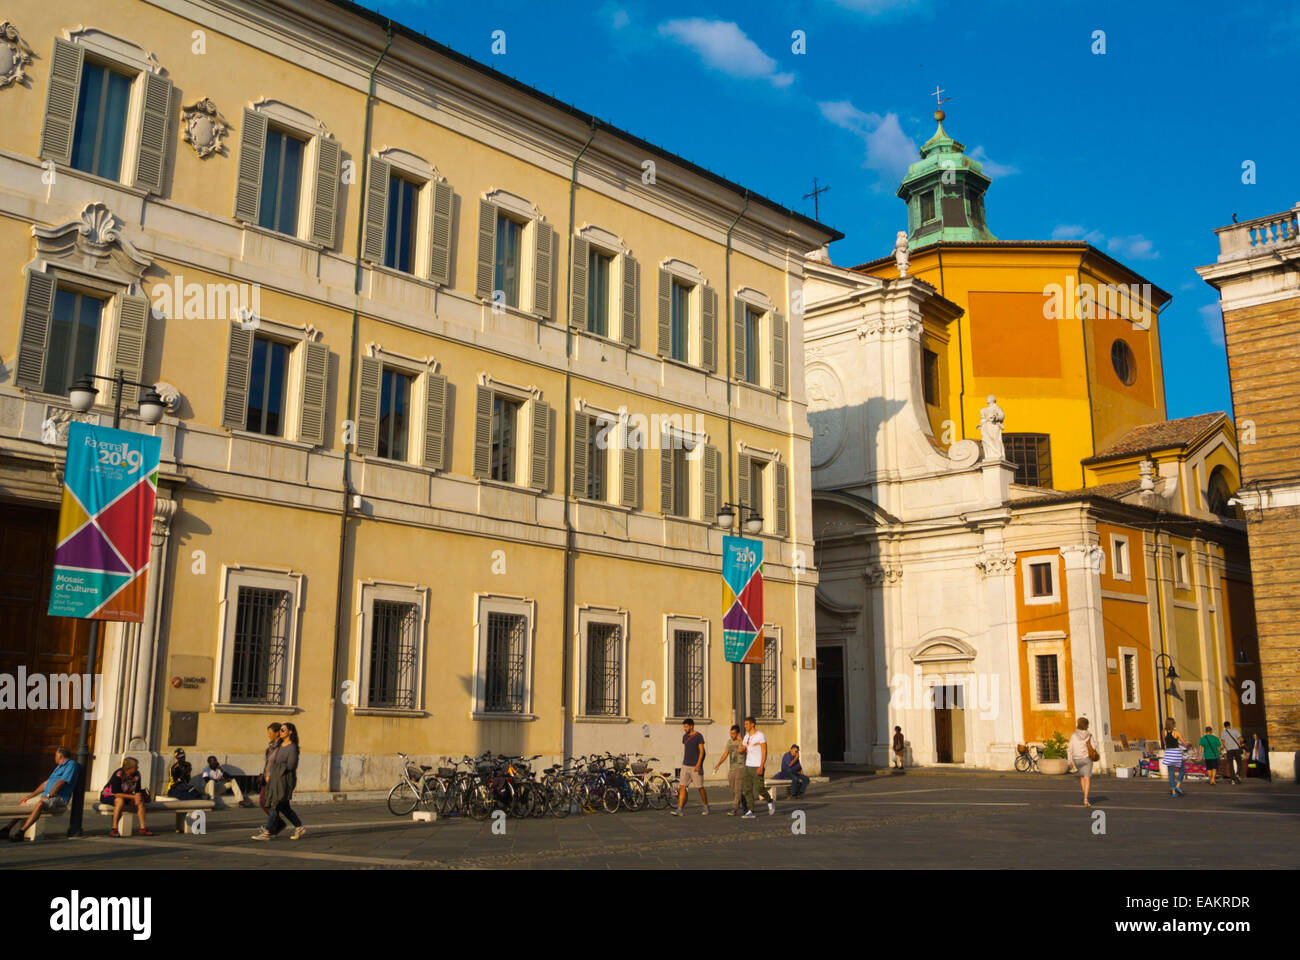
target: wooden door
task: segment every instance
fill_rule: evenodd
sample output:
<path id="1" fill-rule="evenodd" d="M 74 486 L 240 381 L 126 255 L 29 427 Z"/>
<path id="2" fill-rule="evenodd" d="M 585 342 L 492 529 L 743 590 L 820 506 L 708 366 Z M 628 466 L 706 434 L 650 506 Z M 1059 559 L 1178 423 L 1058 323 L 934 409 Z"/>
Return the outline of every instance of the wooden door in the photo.
<path id="1" fill-rule="evenodd" d="M 952 744 L 952 707 L 935 705 L 935 714 L 936 760 L 941 763 L 953 763 Z"/>
<path id="2" fill-rule="evenodd" d="M 85 674 L 90 621 L 47 616 L 58 518 L 57 510 L 0 503 L 0 672 L 17 680 L 20 666 L 27 675 Z M 30 791 L 55 767 L 54 748 L 62 744 L 74 752 L 80 735 L 81 709 L 35 710 L 25 709 L 0 709 L 0 792 Z M 17 692 L 26 701 L 26 689 Z"/>

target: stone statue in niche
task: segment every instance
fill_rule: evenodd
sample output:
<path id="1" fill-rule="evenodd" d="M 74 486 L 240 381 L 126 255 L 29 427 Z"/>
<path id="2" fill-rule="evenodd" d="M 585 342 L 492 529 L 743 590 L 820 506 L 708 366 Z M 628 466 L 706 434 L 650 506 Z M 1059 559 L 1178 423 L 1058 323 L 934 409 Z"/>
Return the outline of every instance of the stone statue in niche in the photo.
<path id="1" fill-rule="evenodd" d="M 910 259 L 907 244 L 907 232 L 899 230 L 896 235 L 896 241 L 894 249 L 894 256 L 900 278 L 906 276 L 909 268 Z"/>
<path id="2" fill-rule="evenodd" d="M 998 461 L 1004 459 L 1004 449 L 1002 437 L 1003 424 L 1005 417 L 1004 411 L 998 406 L 994 395 L 988 395 L 987 404 L 980 412 L 980 429 L 984 460 L 989 461 Z"/>
<path id="3" fill-rule="evenodd" d="M 183 139 L 190 144 L 200 159 L 222 150 L 222 141 L 231 128 L 212 100 L 205 98 L 183 108 L 182 115 L 184 129 Z"/>

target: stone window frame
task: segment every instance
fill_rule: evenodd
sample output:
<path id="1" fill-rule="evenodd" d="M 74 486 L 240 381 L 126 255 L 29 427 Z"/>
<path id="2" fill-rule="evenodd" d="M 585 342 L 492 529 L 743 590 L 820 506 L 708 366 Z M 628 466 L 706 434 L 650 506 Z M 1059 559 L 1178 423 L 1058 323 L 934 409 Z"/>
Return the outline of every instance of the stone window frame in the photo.
<path id="1" fill-rule="evenodd" d="M 575 400 L 575 414 L 587 416 L 591 422 L 588 429 L 594 429 L 599 425 L 611 425 L 606 437 L 614 441 L 605 452 L 605 496 L 597 501 L 588 497 L 585 491 L 575 493 L 576 499 L 588 503 L 598 504 L 605 507 L 621 505 L 621 485 L 623 458 L 635 454 L 628 446 L 627 437 L 629 416 L 625 408 L 616 411 L 596 406 L 581 397 Z"/>
<path id="2" fill-rule="evenodd" d="M 430 277 L 430 265 L 434 216 L 434 186 L 447 181 L 434 164 L 417 154 L 399 147 L 386 146 L 374 153 L 374 157 L 387 163 L 390 168 L 390 176 L 395 174 L 412 183 L 417 188 L 416 243 L 412 254 L 414 270 L 407 272 L 387 265 L 366 260 L 368 267 L 401 279 L 413 280 L 441 286 L 441 281 Z M 454 255 L 455 239 L 453 235 L 451 255 Z M 387 228 L 387 218 L 385 214 L 385 231 Z"/>
<path id="3" fill-rule="evenodd" d="M 517 194 L 501 188 L 494 188 L 482 194 L 481 199 L 496 206 L 498 216 L 505 215 L 523 226 L 524 231 L 520 248 L 520 258 L 518 282 L 520 290 L 518 305 L 512 306 L 503 302 L 502 306 L 507 311 L 514 311 L 535 319 L 543 318 L 536 305 L 536 287 L 538 230 L 551 228 L 538 205 Z M 555 271 L 553 263 L 552 270 L 552 299 L 554 299 Z M 554 249 L 551 256 L 554 262 Z"/>
<path id="4" fill-rule="evenodd" d="M 1127 534 L 1110 533 L 1110 545 L 1112 578 L 1118 581 L 1132 582 L 1132 561 L 1131 536 Z M 1124 563 L 1119 563 L 1122 556 Z"/>
<path id="5" fill-rule="evenodd" d="M 478 482 L 536 493 L 543 492 L 532 485 L 533 433 L 534 418 L 538 411 L 538 404 L 543 402 L 543 393 L 540 387 L 533 385 L 522 385 L 500 380 L 485 371 L 477 376 L 476 385 L 492 389 L 493 393 L 520 404 L 520 415 L 516 424 L 515 451 L 515 480 L 509 481 L 479 477 Z"/>
<path id="6" fill-rule="evenodd" d="M 1022 561 L 1022 576 L 1024 596 L 1024 602 L 1027 606 L 1056 604 L 1061 602 L 1060 555 L 1026 556 Z M 1050 564 L 1052 569 L 1052 593 L 1044 596 L 1034 596 L 1031 566 Z"/>
<path id="7" fill-rule="evenodd" d="M 737 442 L 737 457 L 744 456 L 752 461 L 756 460 L 764 463 L 764 481 L 760 509 L 763 525 L 759 535 L 777 536 L 776 484 L 776 467 L 783 462 L 780 450 L 757 447 L 742 440 Z M 743 505 L 752 509 L 754 500 L 752 484 L 750 484 L 750 503 Z M 736 493 L 739 500 L 739 485 Z M 738 520 L 739 525 L 744 520 Z"/>
<path id="8" fill-rule="evenodd" d="M 1142 710 L 1139 651 L 1135 647 L 1121 646 L 1116 649 L 1119 657 L 1122 710 Z M 1128 664 L 1131 657 L 1133 672 L 1133 686 L 1134 696 L 1131 700 L 1128 695 Z"/>
<path id="9" fill-rule="evenodd" d="M 776 649 L 775 662 L 775 684 L 773 714 L 769 716 L 754 715 L 762 724 L 786 723 L 782 709 L 784 684 L 782 666 L 783 644 L 783 628 L 773 623 L 765 622 L 763 626 L 766 654 L 766 646 L 770 641 Z M 751 663 L 747 668 L 745 680 L 747 686 L 750 680 L 749 672 L 760 666 Z M 753 709 L 746 695 L 747 708 Z M 748 686 L 745 687 L 748 695 Z"/>
<path id="10" fill-rule="evenodd" d="M 418 717 L 432 716 L 425 708 L 425 693 L 424 676 L 427 658 L 428 624 L 430 588 L 419 584 L 395 581 L 367 579 L 357 581 L 357 638 L 354 674 L 356 681 L 356 704 L 349 709 L 352 715 Z M 369 664 L 373 638 L 373 613 L 375 600 L 391 601 L 414 604 L 419 608 L 417 649 L 418 655 L 415 675 L 414 708 L 401 708 L 371 706 L 368 702 Z"/>
<path id="11" fill-rule="evenodd" d="M 581 604 L 577 609 L 575 643 L 577 654 L 576 660 L 574 721 L 588 723 L 630 723 L 628 692 L 629 688 L 629 631 L 630 615 L 628 610 L 622 607 Z M 587 640 L 588 628 L 592 623 L 617 625 L 620 631 L 619 650 L 620 680 L 620 712 L 616 715 L 591 715 L 586 712 L 587 702 L 586 674 L 587 670 Z"/>
<path id="12" fill-rule="evenodd" d="M 474 640 L 473 653 L 473 688 L 470 706 L 470 719 L 475 720 L 528 722 L 537 720 L 538 716 L 533 711 L 533 676 L 537 626 L 536 601 L 527 597 L 479 592 L 474 594 L 473 625 Z M 527 624 L 524 657 L 524 709 L 519 713 L 490 711 L 486 710 L 486 678 L 487 628 L 491 612 L 526 617 Z"/>
<path id="13" fill-rule="evenodd" d="M 594 251 L 611 258 L 609 312 L 606 335 L 597 334 L 587 329 L 586 317 L 582 318 L 580 324 L 573 329 L 577 332 L 601 341 L 617 344 L 624 342 L 625 288 L 627 258 L 632 252 L 621 236 L 596 225 L 585 223 L 576 232 L 577 236 L 588 243 L 590 251 Z M 590 298 L 590 285 L 588 285 L 588 298 Z"/>
<path id="14" fill-rule="evenodd" d="M 215 666 L 218 682 L 214 683 L 213 712 L 218 713 L 243 713 L 271 715 L 302 712 L 297 703 L 298 684 L 297 679 L 305 575 L 290 568 L 223 563 L 219 591 L 217 624 L 218 632 Z M 287 658 L 284 681 L 284 702 L 280 704 L 239 704 L 230 701 L 231 665 L 234 649 L 235 614 L 238 608 L 238 590 L 243 587 L 289 591 L 291 596 L 290 609 L 291 620 L 287 635 Z"/>
<path id="15" fill-rule="evenodd" d="M 292 234 L 265 227 L 256 222 L 243 222 L 244 226 L 275 238 L 293 240 L 319 250 L 322 246 L 311 239 L 311 230 L 316 202 L 316 176 L 321 140 L 336 140 L 334 134 L 312 113 L 274 98 L 262 97 L 248 104 L 248 108 L 266 117 L 269 131 L 276 127 L 305 138 L 306 142 L 301 164 L 296 228 Z M 339 185 L 335 184 L 335 244 L 339 231 L 339 221 L 343 219 L 344 211 L 340 200 Z"/>
<path id="16" fill-rule="evenodd" d="M 1068 701 L 1066 683 L 1065 663 L 1066 635 L 1063 631 L 1037 631 L 1025 634 L 1021 639 L 1025 646 L 1029 676 L 1030 709 L 1035 711 L 1054 712 L 1065 711 Z M 1044 703 L 1039 696 L 1037 661 L 1039 656 L 1056 656 L 1057 687 L 1060 701 L 1052 703 Z"/>
<path id="17" fill-rule="evenodd" d="M 657 266 L 670 275 L 673 282 L 690 287 L 689 300 L 689 314 L 687 326 L 687 356 L 685 360 L 675 359 L 669 355 L 662 357 L 664 361 L 697 370 L 708 372 L 704 364 L 703 342 L 704 296 L 708 281 L 698 267 L 679 258 L 667 258 Z M 715 360 L 720 346 L 715 342 Z M 715 326 L 720 321 L 715 316 Z"/>
<path id="18" fill-rule="evenodd" d="M 1175 546 L 1171 550 L 1171 572 L 1174 585 L 1176 589 L 1188 590 L 1192 589 L 1191 554 L 1189 550 Z"/>
<path id="19" fill-rule="evenodd" d="M 375 456 L 374 461 L 381 464 L 396 464 L 423 468 L 429 382 L 429 375 L 438 373 L 439 363 L 433 356 L 417 357 L 401 353 L 385 348 L 377 342 L 366 343 L 364 356 L 380 361 L 382 370 L 394 370 L 412 379 L 412 387 L 409 399 L 410 410 L 408 428 L 407 456 L 403 459 Z"/>
<path id="20" fill-rule="evenodd" d="M 689 500 L 687 515 L 670 514 L 664 515 L 666 519 L 703 522 L 709 524 L 716 523 L 716 517 L 704 517 L 703 512 L 705 496 L 705 463 L 706 451 L 709 444 L 709 435 L 707 431 L 697 432 L 673 425 L 661 426 L 659 441 L 661 450 L 667 447 L 675 452 L 674 439 L 679 441 L 684 449 L 689 481 Z M 660 477 L 661 487 L 664 480 Z"/>
<path id="21" fill-rule="evenodd" d="M 677 629 L 703 633 L 703 681 L 702 699 L 704 710 L 702 716 L 693 717 L 697 725 L 712 724 L 710 691 L 711 671 L 710 655 L 711 651 L 711 619 L 689 614 L 665 614 L 663 640 L 665 648 L 664 657 L 664 724 L 680 723 L 687 717 L 675 715 L 672 710 L 676 705 L 674 701 L 674 678 L 675 668 L 674 637 Z"/>
<path id="22" fill-rule="evenodd" d="M 776 306 L 767 295 L 751 287 L 743 286 L 736 289 L 733 295 L 733 307 L 736 300 L 760 314 L 759 325 L 759 343 L 758 382 L 753 382 L 746 379 L 743 371 L 733 370 L 732 377 L 738 384 L 776 394 L 773 378 L 774 343 L 773 328 L 774 316 Z M 747 342 L 745 349 L 748 358 L 749 346 Z M 725 350 L 725 334 L 721 339 Z"/>
<path id="23" fill-rule="evenodd" d="M 276 443 L 285 443 L 305 449 L 315 449 L 315 444 L 301 439 L 303 394 L 306 376 L 306 343 L 321 341 L 320 332 L 311 324 L 298 325 L 259 316 L 252 332 L 254 340 L 260 337 L 282 343 L 290 348 L 290 361 L 288 365 L 283 403 L 285 411 L 284 431 L 279 435 L 266 434 L 242 428 L 228 427 L 230 434 L 248 440 Z"/>

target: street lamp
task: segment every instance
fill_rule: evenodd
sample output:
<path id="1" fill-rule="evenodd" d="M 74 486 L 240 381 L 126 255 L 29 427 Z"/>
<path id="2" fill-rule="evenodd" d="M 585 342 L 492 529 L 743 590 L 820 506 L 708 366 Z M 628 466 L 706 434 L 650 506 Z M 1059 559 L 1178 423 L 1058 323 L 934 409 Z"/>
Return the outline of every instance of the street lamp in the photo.
<path id="1" fill-rule="evenodd" d="M 76 412 L 85 413 L 93 407 L 98 391 L 94 385 L 94 380 L 104 380 L 114 384 L 114 402 L 113 429 L 120 429 L 122 412 L 122 393 L 125 386 L 132 385 L 146 390 L 141 396 L 138 413 L 141 419 L 148 424 L 157 424 L 161 419 L 167 405 L 153 384 L 140 383 L 126 378 L 120 368 L 113 377 L 87 373 L 74 382 L 69 391 L 70 404 Z M 82 836 L 84 794 L 88 776 L 89 751 L 88 746 L 90 718 L 88 712 L 83 711 L 78 744 L 75 758 L 78 768 L 78 782 L 75 786 L 69 812 L 68 836 Z M 88 674 L 93 677 L 97 658 L 100 620 L 92 620 L 88 644 Z"/>
<path id="2" fill-rule="evenodd" d="M 755 509 L 736 504 L 727 503 L 722 505 L 717 515 L 718 524 L 725 531 L 730 531 L 735 523 L 738 516 L 747 511 L 747 516 L 743 522 L 744 532 L 754 536 L 762 532 L 763 526 L 763 516 Z"/>
<path id="3" fill-rule="evenodd" d="M 1164 695 L 1157 696 L 1158 717 L 1160 726 L 1159 733 L 1159 739 L 1163 742 L 1165 724 L 1163 714 L 1164 696 L 1171 696 L 1179 700 L 1183 700 L 1174 683 L 1178 678 L 1170 654 L 1162 653 L 1155 658 L 1155 665 L 1158 676 L 1161 671 L 1161 662 L 1165 661 L 1169 664 L 1164 672 L 1164 679 L 1168 681 L 1168 685 L 1163 692 Z M 1157 685 L 1161 677 L 1157 676 Z"/>

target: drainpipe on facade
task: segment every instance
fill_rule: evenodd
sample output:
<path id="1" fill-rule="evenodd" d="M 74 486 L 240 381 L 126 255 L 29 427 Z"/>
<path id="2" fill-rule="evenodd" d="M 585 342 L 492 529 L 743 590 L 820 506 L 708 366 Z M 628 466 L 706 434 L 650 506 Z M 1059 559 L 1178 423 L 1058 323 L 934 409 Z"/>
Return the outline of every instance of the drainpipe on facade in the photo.
<path id="1" fill-rule="evenodd" d="M 725 243 L 724 287 L 726 342 L 726 390 L 727 428 L 726 457 L 728 477 L 728 503 L 735 504 L 734 466 L 732 431 L 732 386 L 734 349 L 732 344 L 733 322 L 732 316 L 733 298 L 731 294 L 730 269 L 733 231 L 748 209 L 750 196 L 746 189 L 744 195 L 744 205 L 728 228 Z M 742 665 L 738 663 L 732 666 L 732 684 L 734 723 L 743 728 L 743 720 L 740 693 L 742 689 Z M 737 533 L 743 531 L 744 518 L 738 508 L 736 514 Z"/>
<path id="2" fill-rule="evenodd" d="M 597 121 L 592 118 L 590 126 L 590 135 L 573 160 L 570 183 L 567 251 L 568 279 L 566 286 L 565 327 L 566 344 L 565 399 L 558 428 L 562 429 L 565 437 L 563 472 L 563 520 L 565 535 L 563 579 L 562 691 L 562 708 L 565 712 L 563 735 L 565 757 L 571 754 L 572 725 L 567 714 L 571 701 L 571 673 L 574 589 L 574 534 L 571 515 L 572 425 L 572 303 L 572 274 L 578 164 L 598 132 Z"/>
<path id="3" fill-rule="evenodd" d="M 339 652 L 341 629 L 345 621 L 343 606 L 345 585 L 348 522 L 352 489 L 351 474 L 351 459 L 355 438 L 345 434 L 340 528 L 330 695 L 328 702 L 327 761 L 326 782 L 330 793 L 339 790 L 339 778 L 334 766 L 340 662 Z M 362 250 L 365 201 L 367 196 L 375 79 L 377 71 L 385 59 L 393 41 L 392 21 L 386 23 L 386 44 L 369 72 L 362 154 L 362 173 L 359 187 L 357 227 L 354 260 L 354 305 L 352 310 L 348 368 L 348 397 L 344 417 L 352 411 L 355 400 L 355 374 L 358 361 L 357 344 L 359 329 L 359 306 L 362 284 Z"/>

